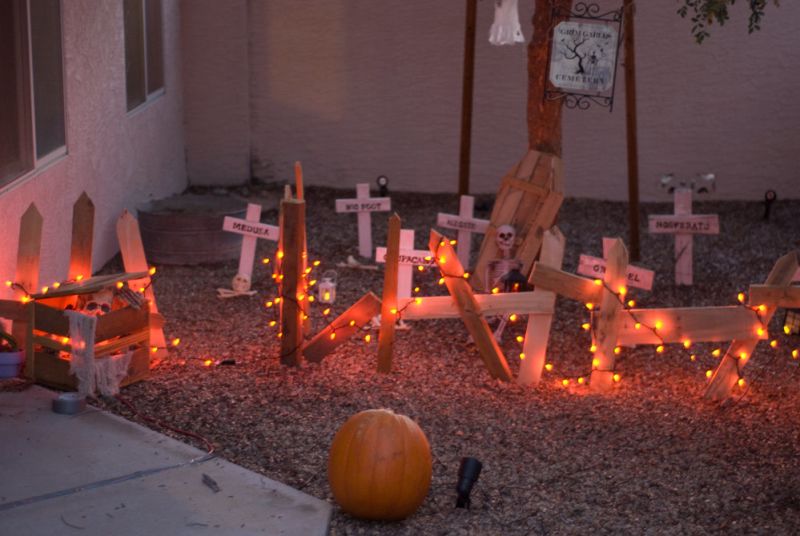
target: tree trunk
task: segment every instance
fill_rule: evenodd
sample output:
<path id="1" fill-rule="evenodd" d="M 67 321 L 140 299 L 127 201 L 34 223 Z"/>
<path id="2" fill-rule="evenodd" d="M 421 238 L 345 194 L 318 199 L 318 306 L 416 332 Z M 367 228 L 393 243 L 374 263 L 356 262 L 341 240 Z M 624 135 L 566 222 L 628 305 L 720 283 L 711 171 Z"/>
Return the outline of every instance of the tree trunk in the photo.
<path id="1" fill-rule="evenodd" d="M 560 157 L 562 152 L 561 118 L 562 100 L 544 100 L 544 94 L 549 56 L 549 43 L 555 22 L 552 17 L 552 9 L 558 8 L 563 14 L 571 9 L 573 0 L 535 0 L 535 8 L 533 18 L 533 36 L 528 48 L 528 96 L 527 117 L 530 148 L 540 152 L 553 154 Z"/>

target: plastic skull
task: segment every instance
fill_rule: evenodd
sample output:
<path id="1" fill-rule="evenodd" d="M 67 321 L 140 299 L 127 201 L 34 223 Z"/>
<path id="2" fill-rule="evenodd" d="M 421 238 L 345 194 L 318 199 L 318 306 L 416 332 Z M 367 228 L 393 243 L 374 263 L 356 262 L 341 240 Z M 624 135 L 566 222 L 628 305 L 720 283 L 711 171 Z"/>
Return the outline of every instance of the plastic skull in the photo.
<path id="1" fill-rule="evenodd" d="M 513 226 L 505 224 L 498 227 L 495 238 L 497 247 L 503 254 L 506 258 L 511 256 L 511 251 L 515 244 L 516 232 Z"/>
<path id="2" fill-rule="evenodd" d="M 237 273 L 237 275 L 233 278 L 232 283 L 232 289 L 237 292 L 246 292 L 250 290 L 251 285 L 251 281 L 249 276 L 245 274 Z"/>

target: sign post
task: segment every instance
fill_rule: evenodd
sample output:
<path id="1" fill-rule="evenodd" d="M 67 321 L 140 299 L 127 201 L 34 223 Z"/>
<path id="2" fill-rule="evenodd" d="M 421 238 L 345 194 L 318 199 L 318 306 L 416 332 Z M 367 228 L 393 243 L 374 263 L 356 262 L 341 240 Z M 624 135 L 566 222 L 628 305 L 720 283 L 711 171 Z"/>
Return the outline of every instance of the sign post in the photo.
<path id="1" fill-rule="evenodd" d="M 675 234 L 675 284 L 680 285 L 693 285 L 693 234 L 719 234 L 719 225 L 718 214 L 700 215 L 692 213 L 692 190 L 687 188 L 677 188 L 674 193 L 674 215 L 650 215 L 648 219 L 650 233 L 659 234 Z"/>
<path id="2" fill-rule="evenodd" d="M 474 233 L 485 234 L 487 228 L 490 222 L 486 220 L 474 218 L 474 196 L 462 195 L 460 199 L 459 215 L 440 213 L 437 214 L 437 226 L 448 229 L 457 230 L 457 244 L 456 248 L 457 254 L 463 266 L 470 266 L 471 236 Z"/>
<path id="3" fill-rule="evenodd" d="M 356 199 L 336 199 L 336 213 L 357 213 L 358 221 L 359 255 L 366 258 L 370 258 L 372 251 L 371 212 L 383 212 L 391 210 L 391 199 L 387 197 L 379 198 L 370 198 L 369 183 L 361 183 L 356 185 Z"/>

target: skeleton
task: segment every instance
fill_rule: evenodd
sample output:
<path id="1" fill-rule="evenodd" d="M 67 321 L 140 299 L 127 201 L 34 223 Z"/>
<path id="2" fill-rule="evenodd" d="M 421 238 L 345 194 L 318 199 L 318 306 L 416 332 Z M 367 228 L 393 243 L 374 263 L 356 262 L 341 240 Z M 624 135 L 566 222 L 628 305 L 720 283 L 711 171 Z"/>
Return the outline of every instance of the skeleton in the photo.
<path id="1" fill-rule="evenodd" d="M 244 295 L 251 296 L 255 295 L 257 291 L 251 291 L 251 279 L 247 274 L 237 273 L 232 280 L 232 290 L 228 289 L 220 288 L 217 289 L 219 298 L 230 298 Z"/>
<path id="2" fill-rule="evenodd" d="M 489 288 L 493 289 L 497 288 L 504 291 L 513 290 L 505 288 L 505 280 L 509 274 L 515 271 L 519 273 L 522 269 L 522 263 L 519 259 L 514 259 L 512 254 L 516 244 L 517 236 L 515 228 L 507 223 L 498 227 L 496 231 L 495 240 L 496 245 L 503 258 L 493 260 L 488 263 L 486 276 L 485 280 L 489 283 Z M 504 315 L 501 319 L 494 333 L 496 339 L 499 343 L 508 320 L 508 316 Z"/>

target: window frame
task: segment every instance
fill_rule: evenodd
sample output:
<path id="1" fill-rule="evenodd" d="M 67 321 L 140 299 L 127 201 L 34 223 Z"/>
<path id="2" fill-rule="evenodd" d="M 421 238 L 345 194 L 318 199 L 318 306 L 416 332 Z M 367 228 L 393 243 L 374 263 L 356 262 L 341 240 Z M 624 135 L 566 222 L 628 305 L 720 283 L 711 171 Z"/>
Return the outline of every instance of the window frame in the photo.
<path id="1" fill-rule="evenodd" d="M 145 95 L 145 99 L 129 108 L 128 101 L 128 83 L 126 38 L 127 40 L 127 26 L 125 22 L 125 8 L 123 0 L 122 4 L 123 18 L 123 48 L 125 79 L 125 92 L 124 105 L 128 116 L 134 115 L 147 108 L 166 94 L 166 77 L 164 55 L 164 4 L 162 0 L 158 0 L 159 17 L 160 25 L 159 31 L 161 36 L 161 75 L 162 83 L 160 87 L 148 93 L 148 51 L 151 45 L 148 41 L 148 24 L 147 20 L 148 4 L 147 0 L 137 0 L 140 6 L 140 13 L 142 20 L 142 65 L 143 69 L 142 76 Z"/>
<path id="2" fill-rule="evenodd" d="M 22 118 L 20 129 L 20 139 L 23 143 L 22 170 L 17 174 L 4 178 L 0 177 L 0 195 L 21 185 L 50 167 L 55 163 L 68 155 L 69 137 L 67 106 L 67 83 L 64 50 L 64 31 L 63 0 L 57 0 L 59 8 L 59 18 L 62 90 L 62 111 L 64 118 L 64 144 L 41 156 L 37 156 L 36 119 L 32 39 L 30 2 L 36 0 L 15 0 L 21 7 L 14 23 L 20 31 L 20 52 L 15 60 L 21 62 L 22 101 L 18 110 Z"/>

